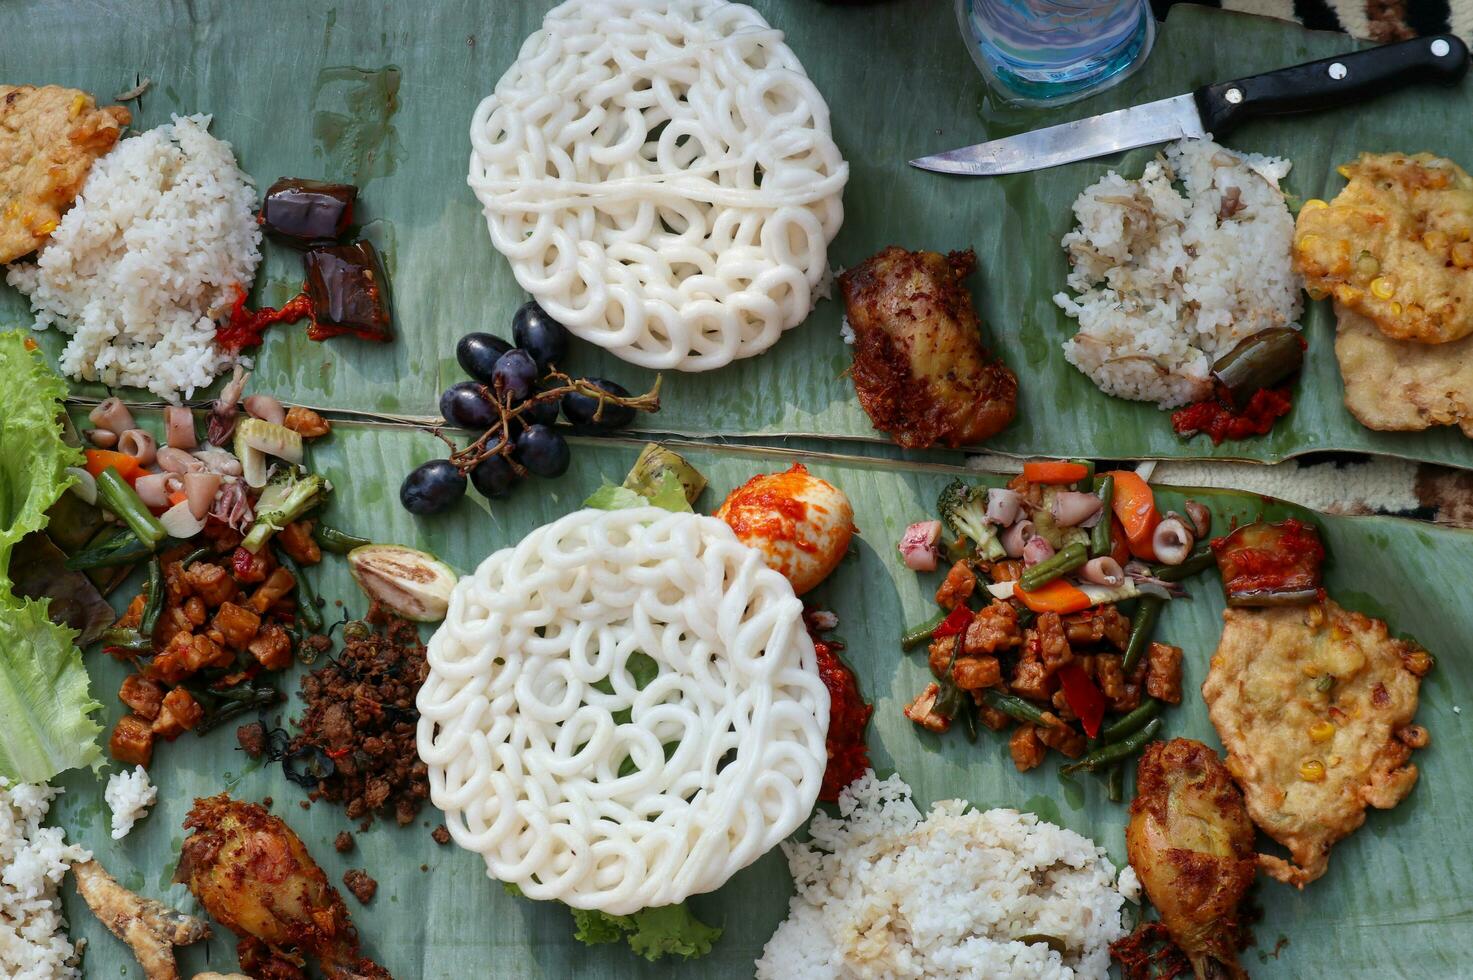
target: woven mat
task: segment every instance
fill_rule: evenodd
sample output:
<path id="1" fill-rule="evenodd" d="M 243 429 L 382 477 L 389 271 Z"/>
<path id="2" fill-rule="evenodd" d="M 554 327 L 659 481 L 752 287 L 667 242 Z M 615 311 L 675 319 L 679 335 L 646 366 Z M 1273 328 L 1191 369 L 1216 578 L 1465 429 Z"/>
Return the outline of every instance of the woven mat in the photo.
<path id="1" fill-rule="evenodd" d="M 1221 0 L 1209 1 L 1206 5 L 1295 21 L 1311 29 L 1338 31 L 1381 42 L 1406 39 L 1422 34 L 1453 32 L 1473 42 L 1473 0 Z M 1157 17 L 1162 19 L 1176 0 L 1152 0 Z"/>

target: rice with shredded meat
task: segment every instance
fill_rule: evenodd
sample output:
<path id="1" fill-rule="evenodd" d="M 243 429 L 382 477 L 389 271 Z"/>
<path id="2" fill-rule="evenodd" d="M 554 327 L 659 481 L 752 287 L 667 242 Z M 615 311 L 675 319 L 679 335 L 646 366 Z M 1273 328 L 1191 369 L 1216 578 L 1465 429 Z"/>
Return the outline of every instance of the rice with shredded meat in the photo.
<path id="1" fill-rule="evenodd" d="M 170 400 L 190 396 L 237 360 L 214 344 L 215 323 L 227 315 L 237 287 L 249 288 L 260 259 L 260 231 L 253 214 L 256 196 L 249 177 L 239 171 L 230 145 L 208 134 L 209 115 L 186 116 L 123 141 L 93 166 L 79 197 L 33 262 L 11 265 L 6 279 L 30 298 L 37 330 L 53 327 L 72 335 L 59 360 L 62 372 L 76 379 L 143 388 Z"/>
<path id="2" fill-rule="evenodd" d="M 1065 357 L 1109 394 L 1171 408 L 1212 395 L 1211 364 L 1244 338 L 1273 326 L 1294 326 L 1302 311 L 1301 279 L 1290 266 L 1294 220 L 1278 185 L 1292 165 L 1284 159 L 1229 151 L 1208 139 L 1177 141 L 1146 166 L 1140 179 L 1128 180 L 1112 172 L 1085 190 L 1072 205 L 1078 226 L 1062 239 L 1072 267 L 1068 291 L 1057 294 L 1054 301 L 1078 322 L 1078 333 L 1064 344 Z"/>
<path id="3" fill-rule="evenodd" d="M 75 844 L 66 844 L 63 829 L 41 825 L 58 790 L 46 785 L 24 784 L 13 786 L 0 776 L 0 975 L 10 980 L 53 980 L 81 977 L 77 953 L 68 938 L 57 891 L 71 863 L 89 860 L 91 854 Z"/>
<path id="4" fill-rule="evenodd" d="M 970 810 L 963 800 L 940 801 L 924 817 L 911 801 L 911 790 L 897 775 L 881 781 L 871 771 L 844 790 L 839 802 L 842 821 L 820 812 L 813 817 L 809 842 L 783 844 L 797 888 L 787 917 L 768 942 L 755 968 L 758 980 L 1005 977 L 1044 980 L 1108 977 L 1110 942 L 1127 934 L 1120 917 L 1124 899 L 1115 886 L 1115 870 L 1104 851 L 1086 837 L 1011 809 Z"/>

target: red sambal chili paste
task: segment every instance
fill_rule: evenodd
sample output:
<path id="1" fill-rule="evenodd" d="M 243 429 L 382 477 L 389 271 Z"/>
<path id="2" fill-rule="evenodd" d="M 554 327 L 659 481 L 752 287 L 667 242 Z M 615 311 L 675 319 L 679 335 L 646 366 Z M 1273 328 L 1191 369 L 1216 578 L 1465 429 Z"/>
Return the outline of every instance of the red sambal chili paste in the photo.
<path id="1" fill-rule="evenodd" d="M 313 318 L 313 307 L 306 293 L 299 294 L 278 309 L 266 307 L 254 311 L 246 309 L 247 292 L 238 284 L 235 288 L 236 295 L 228 322 L 217 329 L 215 336 L 216 343 L 224 350 L 236 353 L 246 348 L 258 346 L 263 342 L 264 331 L 272 325 L 281 322 L 292 322 Z"/>
<path id="2" fill-rule="evenodd" d="M 874 708 L 863 700 L 855 676 L 836 652 L 844 647 L 840 641 L 822 639 L 811 629 L 820 676 L 830 695 L 830 720 L 826 745 L 828 759 L 818 798 L 827 802 L 836 802 L 841 791 L 871 767 L 863 734 Z"/>
<path id="3" fill-rule="evenodd" d="M 780 473 L 756 475 L 729 495 L 718 514 L 744 540 L 754 537 L 787 542 L 800 551 L 815 552 L 819 547 L 798 530 L 808 516 L 808 506 L 802 498 L 809 488 L 806 467 L 796 462 L 790 469 Z"/>
<path id="4" fill-rule="evenodd" d="M 1321 569 L 1325 553 L 1316 527 L 1291 518 L 1277 523 L 1255 522 L 1238 528 L 1228 535 L 1211 541 L 1210 546 L 1216 558 L 1229 604 L 1271 604 L 1277 601 L 1311 601 L 1321 591 Z"/>
<path id="5" fill-rule="evenodd" d="M 1208 435 L 1216 446 L 1228 439 L 1237 440 L 1268 433 L 1279 418 L 1286 416 L 1292 407 L 1292 395 L 1289 386 L 1275 388 L 1261 388 L 1239 409 L 1229 397 L 1223 397 L 1221 392 L 1211 398 L 1188 405 L 1173 412 L 1171 416 L 1172 427 L 1181 436 L 1188 437 L 1200 432 Z"/>

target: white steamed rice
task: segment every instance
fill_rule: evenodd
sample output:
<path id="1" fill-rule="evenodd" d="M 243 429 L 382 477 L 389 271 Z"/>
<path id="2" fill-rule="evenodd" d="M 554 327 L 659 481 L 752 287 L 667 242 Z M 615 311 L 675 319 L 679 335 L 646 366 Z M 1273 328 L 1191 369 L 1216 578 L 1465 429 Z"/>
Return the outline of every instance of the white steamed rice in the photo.
<path id="1" fill-rule="evenodd" d="M 52 326 L 72 335 L 60 359 L 60 369 L 70 377 L 115 386 L 143 387 L 166 399 L 187 398 L 237 360 L 214 345 L 215 321 L 228 313 L 237 285 L 248 289 L 260 259 L 260 231 L 253 215 L 255 195 L 250 179 L 238 169 L 231 146 L 209 135 L 210 116 L 194 114 L 124 140 L 93 166 L 80 194 L 34 262 L 11 265 L 6 279 L 30 298 L 37 331 Z"/>
<path id="2" fill-rule="evenodd" d="M 124 769 L 110 775 L 104 793 L 104 799 L 112 814 L 112 826 L 111 835 L 114 840 L 120 840 L 127 836 L 136 822 L 146 816 L 149 810 L 157 801 L 157 789 L 151 782 L 146 770 L 140 765 L 131 770 Z"/>
<path id="3" fill-rule="evenodd" d="M 768 942 L 755 968 L 758 980 L 809 980 L 847 978 L 1028 978 L 1032 980 L 1107 977 L 1109 965 L 1108 943 L 1127 934 L 1120 917 L 1124 899 L 1114 885 L 1115 870 L 1104 851 L 1088 838 L 1012 809 L 970 810 L 963 800 L 939 802 L 924 818 L 912 802 L 910 789 L 897 775 L 881 781 L 871 771 L 843 791 L 839 803 L 843 821 L 818 812 L 812 821 L 810 842 L 783 845 L 797 888 L 788 916 Z M 1020 936 L 1053 936 L 1065 946 L 1062 954 L 1043 942 L 1021 943 Z"/>
<path id="4" fill-rule="evenodd" d="M 1077 334 L 1063 345 L 1066 358 L 1109 394 L 1173 407 L 1210 396 L 1212 362 L 1246 337 L 1272 326 L 1295 325 L 1302 310 L 1301 279 L 1291 268 L 1290 253 L 1294 222 L 1278 184 L 1292 166 L 1287 160 L 1254 154 L 1240 155 L 1207 139 L 1178 141 L 1147 166 L 1139 180 L 1128 180 L 1112 172 L 1086 189 L 1072 205 L 1078 226 L 1061 240 L 1073 268 L 1067 283 L 1077 295 L 1061 292 L 1053 298 L 1080 325 Z M 1222 217 L 1224 196 L 1236 193 L 1240 210 Z"/>
<path id="5" fill-rule="evenodd" d="M 12 787 L 4 777 L 0 777 L 0 975 L 10 980 L 57 980 L 81 976 L 75 950 L 68 938 L 57 891 L 71 863 L 90 859 L 90 854 L 79 846 L 66 844 L 61 828 L 41 826 L 58 791 L 47 785 L 22 784 Z"/>

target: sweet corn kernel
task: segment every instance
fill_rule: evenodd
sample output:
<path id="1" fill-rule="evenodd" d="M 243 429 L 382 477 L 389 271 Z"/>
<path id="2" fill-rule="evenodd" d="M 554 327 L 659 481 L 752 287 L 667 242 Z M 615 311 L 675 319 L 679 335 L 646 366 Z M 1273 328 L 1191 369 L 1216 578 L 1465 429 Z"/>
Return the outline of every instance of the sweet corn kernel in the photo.
<path id="1" fill-rule="evenodd" d="M 1303 204 L 1301 208 L 1301 213 L 1326 208 L 1329 206 L 1326 201 L 1319 199 L 1308 199 Z"/>
<path id="2" fill-rule="evenodd" d="M 1337 175 L 1338 174 L 1344 178 L 1349 179 L 1351 175 L 1350 165 L 1341 165 L 1336 168 Z"/>
<path id="3" fill-rule="evenodd" d="M 81 112 L 86 104 L 86 96 L 79 94 L 73 99 L 69 109 L 69 118 L 75 119 Z"/>
<path id="4" fill-rule="evenodd" d="M 1302 667 L 1303 674 L 1308 678 L 1313 679 L 1319 677 L 1322 672 L 1317 663 L 1309 662 Z"/>
<path id="5" fill-rule="evenodd" d="M 1309 782 L 1322 782 L 1325 778 L 1326 772 L 1324 763 L 1316 759 L 1304 761 L 1299 767 L 1300 778 Z"/>
<path id="6" fill-rule="evenodd" d="M 1399 316 L 1403 313 L 1403 305 L 1398 302 L 1393 302 L 1391 306 L 1392 315 Z"/>
<path id="7" fill-rule="evenodd" d="M 1473 243 L 1467 242 L 1460 242 L 1451 247 L 1450 256 L 1453 264 L 1460 269 L 1473 268 Z"/>
<path id="8" fill-rule="evenodd" d="M 1447 248 L 1450 243 L 1450 239 L 1447 234 L 1439 230 L 1433 230 L 1428 231 L 1424 234 L 1422 239 L 1424 246 L 1430 250 L 1436 251 L 1440 251 Z"/>
<path id="9" fill-rule="evenodd" d="M 1302 251 L 1306 251 L 1315 247 L 1320 242 L 1320 236 L 1312 233 L 1301 236 L 1295 246 Z"/>
<path id="10" fill-rule="evenodd" d="M 1334 723 L 1327 720 L 1323 720 L 1311 726 L 1308 731 L 1309 736 L 1312 741 L 1319 743 L 1325 742 L 1329 740 L 1334 736 L 1336 729 Z"/>
<path id="11" fill-rule="evenodd" d="M 58 224 L 57 220 L 53 219 L 45 222 L 35 230 L 38 235 L 49 235 L 54 232 Z"/>
<path id="12" fill-rule="evenodd" d="M 1389 299 L 1395 294 L 1395 288 L 1394 283 L 1387 277 L 1381 276 L 1372 280 L 1370 284 L 1370 289 L 1372 293 L 1376 298 L 1384 300 Z"/>
<path id="13" fill-rule="evenodd" d="M 1380 264 L 1378 259 L 1368 251 L 1362 251 L 1357 259 L 1356 268 L 1360 275 L 1368 277 L 1375 276 L 1380 270 Z"/>
<path id="14" fill-rule="evenodd" d="M 1306 287 L 1306 291 L 1311 299 L 1317 301 L 1325 299 L 1329 295 L 1327 291 L 1321 288 L 1313 287 Z"/>

